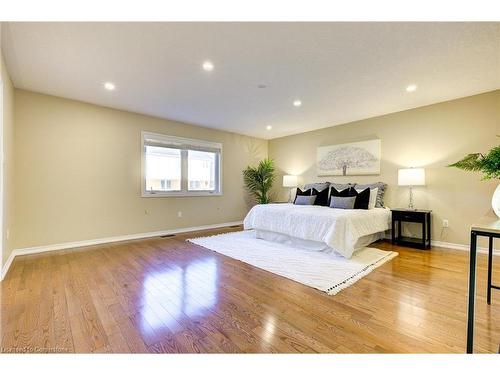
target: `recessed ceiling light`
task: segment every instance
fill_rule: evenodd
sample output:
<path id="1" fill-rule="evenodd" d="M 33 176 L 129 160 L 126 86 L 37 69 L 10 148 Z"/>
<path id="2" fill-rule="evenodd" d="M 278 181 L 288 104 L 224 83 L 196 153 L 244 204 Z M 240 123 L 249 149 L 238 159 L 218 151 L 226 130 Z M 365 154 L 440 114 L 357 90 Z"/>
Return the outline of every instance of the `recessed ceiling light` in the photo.
<path id="1" fill-rule="evenodd" d="M 116 89 L 115 84 L 114 84 L 111 82 L 105 82 L 104 84 L 104 88 L 109 91 L 112 91 Z"/>
<path id="2" fill-rule="evenodd" d="M 411 84 L 407 86 L 406 89 L 407 92 L 413 92 L 417 90 L 417 85 L 415 84 Z"/>
<path id="3" fill-rule="evenodd" d="M 294 106 L 296 107 L 300 107 L 302 104 L 301 100 L 295 100 L 293 103 Z"/>
<path id="4" fill-rule="evenodd" d="M 204 61 L 202 66 L 205 71 L 212 71 L 214 68 L 214 66 L 212 62 L 208 60 L 206 61 Z"/>
<path id="5" fill-rule="evenodd" d="M 272 129 L 272 126 L 271 125 L 267 125 L 266 128 L 268 131 Z"/>

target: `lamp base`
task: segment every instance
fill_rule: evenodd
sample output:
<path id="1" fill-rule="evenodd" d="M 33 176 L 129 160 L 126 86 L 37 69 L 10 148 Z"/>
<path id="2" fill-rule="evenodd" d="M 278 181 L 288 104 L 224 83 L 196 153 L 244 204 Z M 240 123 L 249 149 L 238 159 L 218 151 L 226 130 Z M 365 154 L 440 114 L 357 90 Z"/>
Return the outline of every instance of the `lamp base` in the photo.
<path id="1" fill-rule="evenodd" d="M 409 197 L 408 210 L 412 210 L 413 211 L 417 209 L 415 207 L 414 209 L 413 198 L 413 194 L 412 187 L 410 184 L 409 189 Z"/>

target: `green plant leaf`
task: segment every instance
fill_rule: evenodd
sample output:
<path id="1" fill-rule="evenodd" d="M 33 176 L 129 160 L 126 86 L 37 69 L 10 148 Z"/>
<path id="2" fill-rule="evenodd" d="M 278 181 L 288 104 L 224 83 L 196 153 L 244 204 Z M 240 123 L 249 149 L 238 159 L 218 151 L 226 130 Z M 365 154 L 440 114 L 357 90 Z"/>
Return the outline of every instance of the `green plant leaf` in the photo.
<path id="1" fill-rule="evenodd" d="M 489 151 L 486 155 L 479 153 L 473 153 L 466 156 L 462 159 L 452 164 L 448 165 L 450 167 L 454 167 L 467 171 L 483 172 L 483 180 L 492 179 L 500 179 L 500 146 L 496 146 Z"/>
<path id="2" fill-rule="evenodd" d="M 249 193 L 253 196 L 257 203 L 265 204 L 270 202 L 270 191 L 275 179 L 275 172 L 274 161 L 270 159 L 265 159 L 260 161 L 257 167 L 248 166 L 243 172 L 243 177 L 245 186 Z"/>
<path id="3" fill-rule="evenodd" d="M 481 171 L 484 173 L 483 179 L 496 179 L 500 178 L 500 145 L 488 151 L 490 152 L 483 158 Z"/>
<path id="4" fill-rule="evenodd" d="M 449 167 L 455 167 L 463 170 L 470 171 L 480 171 L 482 167 L 482 165 L 483 155 L 479 153 L 471 153 L 473 154 L 469 154 L 462 159 L 461 160 L 449 165 Z"/>

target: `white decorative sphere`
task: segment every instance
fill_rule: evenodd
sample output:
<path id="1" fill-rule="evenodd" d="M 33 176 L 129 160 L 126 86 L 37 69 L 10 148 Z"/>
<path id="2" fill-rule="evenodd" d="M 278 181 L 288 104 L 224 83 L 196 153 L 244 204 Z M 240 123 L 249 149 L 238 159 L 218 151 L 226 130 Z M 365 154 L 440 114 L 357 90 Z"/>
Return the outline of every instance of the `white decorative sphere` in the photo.
<path id="1" fill-rule="evenodd" d="M 492 205 L 492 207 L 496 215 L 500 218 L 500 184 L 499 184 L 496 189 L 492 197 L 491 203 Z"/>

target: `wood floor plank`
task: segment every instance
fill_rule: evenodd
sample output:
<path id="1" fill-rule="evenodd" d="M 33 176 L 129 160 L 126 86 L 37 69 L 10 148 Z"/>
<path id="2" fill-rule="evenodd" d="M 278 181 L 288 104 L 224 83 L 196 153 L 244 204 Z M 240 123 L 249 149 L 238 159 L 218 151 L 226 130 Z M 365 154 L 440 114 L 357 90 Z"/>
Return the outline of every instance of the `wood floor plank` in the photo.
<path id="1" fill-rule="evenodd" d="M 188 238 L 237 230 L 241 228 L 226 228 L 178 235 L 168 238 L 155 238 L 60 251 L 16 258 L 5 280 L 0 283 L 0 310 L 1 352 L 10 352 L 149 353 L 464 353 L 465 347 L 468 252 L 434 248 L 429 252 L 394 246 L 383 241 L 373 245 L 384 250 L 398 251 L 400 255 L 377 269 L 350 287 L 333 296 L 186 242 Z M 486 257 L 479 254 L 475 350 L 482 353 L 496 353 L 500 340 L 500 292 L 493 290 L 492 306 L 486 305 Z M 493 279 L 500 280 L 500 267 L 495 267 Z"/>

